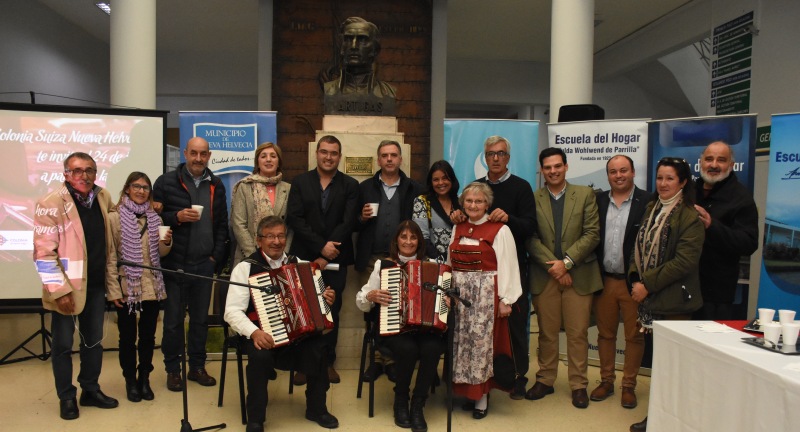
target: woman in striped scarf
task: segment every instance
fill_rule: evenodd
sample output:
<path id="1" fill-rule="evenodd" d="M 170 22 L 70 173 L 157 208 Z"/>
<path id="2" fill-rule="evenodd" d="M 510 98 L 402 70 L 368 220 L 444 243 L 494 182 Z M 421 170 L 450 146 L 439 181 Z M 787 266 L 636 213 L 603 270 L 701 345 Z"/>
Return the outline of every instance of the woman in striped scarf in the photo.
<path id="1" fill-rule="evenodd" d="M 160 257 L 169 253 L 172 241 L 172 232 L 168 229 L 161 239 L 158 231 L 163 222 L 153 208 L 151 179 L 143 172 L 134 172 L 129 175 L 121 192 L 118 204 L 109 212 L 108 221 L 112 235 L 108 247 L 107 272 L 108 300 L 113 301 L 117 309 L 119 334 L 119 360 L 126 382 L 127 398 L 133 402 L 153 399 L 154 395 L 149 383 L 149 374 L 153 369 L 152 360 L 155 341 L 155 332 L 160 306 L 159 302 L 166 298 L 163 279 L 160 272 L 138 267 L 123 265 L 117 268 L 117 262 L 121 260 L 153 267 L 160 267 Z M 139 312 L 138 329 L 138 350 L 139 364 L 137 369 L 137 312 Z"/>

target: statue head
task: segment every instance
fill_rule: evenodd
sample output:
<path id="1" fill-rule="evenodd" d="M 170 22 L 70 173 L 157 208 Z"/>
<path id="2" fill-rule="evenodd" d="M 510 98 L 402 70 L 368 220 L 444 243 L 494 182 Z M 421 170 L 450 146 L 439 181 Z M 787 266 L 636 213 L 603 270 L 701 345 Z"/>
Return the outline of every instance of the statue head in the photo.
<path id="1" fill-rule="evenodd" d="M 340 25 L 340 56 L 342 67 L 347 69 L 352 72 L 361 71 L 365 72 L 370 71 L 375 60 L 380 50 L 379 31 L 376 25 L 359 17 L 349 17 Z"/>

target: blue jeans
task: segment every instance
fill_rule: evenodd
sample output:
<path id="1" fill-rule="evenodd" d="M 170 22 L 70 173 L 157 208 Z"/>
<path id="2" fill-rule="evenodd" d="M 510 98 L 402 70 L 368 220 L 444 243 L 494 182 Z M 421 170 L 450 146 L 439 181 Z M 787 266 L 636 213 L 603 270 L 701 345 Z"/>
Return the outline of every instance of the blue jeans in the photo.
<path id="1" fill-rule="evenodd" d="M 211 298 L 212 282 L 208 280 L 194 278 L 165 273 L 164 278 L 167 297 L 164 303 L 164 312 L 162 344 L 162 352 L 164 356 L 165 369 L 169 373 L 175 373 L 180 372 L 180 357 L 183 353 L 184 337 L 184 313 L 188 308 L 189 318 L 188 341 L 186 348 L 188 356 L 188 362 L 190 370 L 205 368 L 208 319 L 208 310 Z M 203 262 L 183 267 L 184 272 L 209 277 L 213 277 L 215 263 L 208 259 Z"/>
<path id="2" fill-rule="evenodd" d="M 100 342 L 103 337 L 103 324 L 105 308 L 105 289 L 103 285 L 89 286 L 86 293 L 86 301 L 83 311 L 78 315 L 63 315 L 53 310 L 51 323 L 52 341 L 52 364 L 57 394 L 60 400 L 68 400 L 76 397 L 77 389 L 72 383 L 73 370 L 71 357 L 75 327 L 75 320 L 77 320 L 81 337 L 80 350 L 80 371 L 77 379 L 83 391 L 95 391 L 99 390 L 98 380 L 102 365 L 103 348 Z"/>

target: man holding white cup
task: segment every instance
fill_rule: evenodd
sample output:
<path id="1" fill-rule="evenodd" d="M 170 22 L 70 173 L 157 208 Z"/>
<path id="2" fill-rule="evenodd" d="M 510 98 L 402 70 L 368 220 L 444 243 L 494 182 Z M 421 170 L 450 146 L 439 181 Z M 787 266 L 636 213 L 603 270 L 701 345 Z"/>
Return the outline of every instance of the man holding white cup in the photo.
<path id="1" fill-rule="evenodd" d="M 228 220 L 225 185 L 207 168 L 211 153 L 207 140 L 194 136 L 187 143 L 184 153 L 186 162 L 179 165 L 176 170 L 164 174 L 156 180 L 153 190 L 154 200 L 163 203 L 162 217 L 164 224 L 173 229 L 173 245 L 171 253 L 162 260 L 162 267 L 187 273 L 210 277 L 223 265 L 227 256 Z M 205 370 L 208 311 L 211 298 L 212 285 L 211 281 L 176 276 L 165 273 L 164 278 L 167 297 L 164 306 L 164 326 L 162 342 L 168 389 L 172 391 L 181 391 L 183 387 L 180 371 L 180 357 L 184 351 L 183 340 L 183 306 L 188 308 L 190 318 L 187 343 L 188 365 L 187 378 L 204 386 L 213 386 L 217 382 Z"/>
<path id="2" fill-rule="evenodd" d="M 377 154 L 379 169 L 372 178 L 365 180 L 359 185 L 361 210 L 356 228 L 359 233 L 356 250 L 355 268 L 359 273 L 359 286 L 366 284 L 377 260 L 388 258 L 390 241 L 399 223 L 412 218 L 414 199 L 422 193 L 424 189 L 420 184 L 408 177 L 399 167 L 403 164 L 400 143 L 390 140 L 384 140 L 378 145 Z M 375 366 L 368 369 L 362 378 L 366 381 L 372 381 L 382 373 L 384 368 L 383 359 L 377 359 Z M 391 379 L 393 374 L 387 372 Z"/>

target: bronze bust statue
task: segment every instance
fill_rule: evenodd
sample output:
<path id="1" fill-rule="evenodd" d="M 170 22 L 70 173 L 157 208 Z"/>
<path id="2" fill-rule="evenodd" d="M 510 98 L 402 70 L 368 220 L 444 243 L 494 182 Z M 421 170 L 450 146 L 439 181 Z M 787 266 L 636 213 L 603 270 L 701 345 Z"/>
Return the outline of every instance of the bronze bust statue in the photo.
<path id="1" fill-rule="evenodd" d="M 379 31 L 376 25 L 359 17 L 349 17 L 341 24 L 339 34 L 339 72 L 337 78 L 324 83 L 325 114 L 356 115 L 394 115 L 396 91 L 393 86 L 377 79 L 375 61 L 380 51 Z"/>

